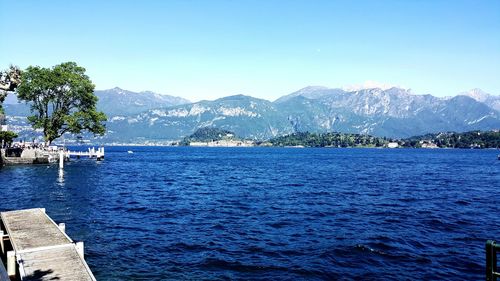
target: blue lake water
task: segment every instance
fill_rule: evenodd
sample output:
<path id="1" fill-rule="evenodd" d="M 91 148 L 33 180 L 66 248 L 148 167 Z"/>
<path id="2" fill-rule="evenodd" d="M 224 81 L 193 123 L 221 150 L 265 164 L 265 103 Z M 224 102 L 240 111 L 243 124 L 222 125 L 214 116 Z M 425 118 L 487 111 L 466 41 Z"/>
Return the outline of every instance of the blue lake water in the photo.
<path id="1" fill-rule="evenodd" d="M 75 240 L 85 242 L 86 259 L 98 280 L 231 280 L 235 279 L 252 280 L 352 280 L 483 280 L 485 271 L 484 244 L 487 239 L 500 239 L 500 163 L 495 150 L 344 149 L 242 148 L 137 147 L 108 147 L 104 162 L 81 159 L 67 163 L 62 175 L 56 165 L 0 168 L 0 210 L 43 207 L 56 222 L 66 222 L 67 233 Z"/>

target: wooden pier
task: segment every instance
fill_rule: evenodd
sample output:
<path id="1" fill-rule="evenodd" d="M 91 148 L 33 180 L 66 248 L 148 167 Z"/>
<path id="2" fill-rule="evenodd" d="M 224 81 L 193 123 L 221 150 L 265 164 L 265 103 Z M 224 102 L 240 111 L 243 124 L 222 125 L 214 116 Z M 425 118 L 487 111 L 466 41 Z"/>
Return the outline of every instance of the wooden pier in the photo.
<path id="1" fill-rule="evenodd" d="M 0 233 L 2 237 L 1 244 L 2 257 L 6 262 L 6 271 L 11 280 L 88 280 L 96 280 L 84 259 L 83 246 L 83 242 L 74 243 L 71 239 L 65 232 L 65 224 L 58 225 L 45 213 L 45 209 L 38 208 L 15 211 L 1 212 L 2 229 Z M 0 271 L 0 279 L 3 275 Z"/>

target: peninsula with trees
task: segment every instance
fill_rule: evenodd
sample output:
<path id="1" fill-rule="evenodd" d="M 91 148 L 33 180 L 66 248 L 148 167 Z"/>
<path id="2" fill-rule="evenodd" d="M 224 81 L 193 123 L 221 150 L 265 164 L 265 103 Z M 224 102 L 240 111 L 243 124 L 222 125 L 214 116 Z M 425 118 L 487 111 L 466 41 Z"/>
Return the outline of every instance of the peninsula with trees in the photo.
<path id="1" fill-rule="evenodd" d="M 242 146 L 240 145 L 226 145 L 231 141 L 235 143 L 245 142 L 249 146 L 299 147 L 307 147 L 360 148 L 500 148 L 500 131 L 496 130 L 492 131 L 474 131 L 461 133 L 447 132 L 449 133 L 430 134 L 402 139 L 394 139 L 383 137 L 379 137 L 363 134 L 355 134 L 334 132 L 324 133 L 299 132 L 273 138 L 265 141 L 247 140 L 238 136 L 233 132 L 223 129 L 212 127 L 205 127 L 199 129 L 189 136 L 185 138 L 177 144 L 183 146 Z M 218 143 L 222 145 L 215 145 Z"/>

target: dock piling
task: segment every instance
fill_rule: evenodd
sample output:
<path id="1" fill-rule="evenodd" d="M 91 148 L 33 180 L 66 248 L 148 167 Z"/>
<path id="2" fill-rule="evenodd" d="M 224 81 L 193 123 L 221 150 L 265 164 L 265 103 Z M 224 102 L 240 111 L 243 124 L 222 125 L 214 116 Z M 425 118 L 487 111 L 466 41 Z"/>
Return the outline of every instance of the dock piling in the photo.
<path id="1" fill-rule="evenodd" d="M 61 150 L 59 152 L 59 168 L 62 169 L 64 168 L 64 152 L 65 151 Z"/>
<path id="2" fill-rule="evenodd" d="M 59 223 L 58 226 L 60 230 L 64 233 L 65 233 L 65 223 Z"/>
<path id="3" fill-rule="evenodd" d="M 76 242 L 75 245 L 77 251 L 79 255 L 83 258 L 84 258 L 84 242 L 82 241 L 80 242 Z"/>
<path id="4" fill-rule="evenodd" d="M 15 251 L 8 251 L 7 254 L 7 272 L 9 276 L 15 276 L 16 274 L 16 262 Z"/>
<path id="5" fill-rule="evenodd" d="M 104 147 L 98 147 L 97 149 L 94 147 L 90 148 L 89 147 L 87 151 L 67 151 L 66 156 L 67 154 L 68 159 L 72 156 L 74 156 L 78 158 L 86 156 L 88 156 L 89 159 L 94 158 L 97 160 L 103 160 L 105 151 L 104 152 Z"/>
<path id="6" fill-rule="evenodd" d="M 4 231 L 2 230 L 0 230 L 0 247 L 2 255 L 5 253 L 5 247 L 4 240 L 4 236 L 5 236 L 9 237 L 6 235 L 4 235 Z"/>
<path id="7" fill-rule="evenodd" d="M 2 230 L 0 230 L 0 239 L 1 237 L 0 242 L 0 248 L 3 254 L 4 250 L 4 245 L 3 241 L 4 231 Z"/>

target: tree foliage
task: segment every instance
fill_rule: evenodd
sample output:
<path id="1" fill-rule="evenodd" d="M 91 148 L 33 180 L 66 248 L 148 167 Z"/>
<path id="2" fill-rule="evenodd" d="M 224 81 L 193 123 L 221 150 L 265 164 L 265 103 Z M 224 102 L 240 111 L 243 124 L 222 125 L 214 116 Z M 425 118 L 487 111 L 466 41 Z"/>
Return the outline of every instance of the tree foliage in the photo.
<path id="1" fill-rule="evenodd" d="M 400 147 L 415 148 L 421 148 L 425 144 L 434 144 L 438 147 L 443 148 L 500 148 L 500 131 L 495 130 L 491 131 L 474 131 L 459 133 L 442 133 L 411 137 L 406 139 L 395 140 L 386 138 L 360 134 L 336 133 L 319 133 L 299 132 L 284 136 L 274 138 L 269 141 L 273 146 L 294 146 L 317 147 L 385 147 L 390 142 L 397 142 Z"/>
<path id="2" fill-rule="evenodd" d="M 233 132 L 226 130 L 213 127 L 204 127 L 197 130 L 189 136 L 183 139 L 180 143 L 182 145 L 188 145 L 192 142 L 209 142 L 214 141 L 227 140 L 232 139 L 230 140 L 238 139 Z"/>
<path id="3" fill-rule="evenodd" d="M 18 66 L 11 65 L 8 70 L 0 71 L 0 114 L 3 114 L 3 103 L 9 91 L 10 92 L 15 91 L 21 81 L 21 71 Z"/>
<path id="4" fill-rule="evenodd" d="M 18 136 L 15 132 L 9 131 L 0 131 L 0 144 L 7 143 L 5 144 L 10 145 L 13 141 L 14 139 L 18 137 Z"/>
<path id="5" fill-rule="evenodd" d="M 321 133 L 298 132 L 286 136 L 282 136 L 271 139 L 270 142 L 273 146 L 294 146 L 317 147 L 382 147 L 388 143 L 388 139 L 361 134 L 335 133 L 337 132 Z"/>
<path id="6" fill-rule="evenodd" d="M 417 146 L 421 142 L 433 143 L 442 148 L 500 148 L 500 131 L 496 130 L 492 131 L 472 131 L 460 133 L 451 132 L 434 134 L 429 134 L 421 136 L 417 136 L 402 140 L 409 146 Z"/>
<path id="7" fill-rule="evenodd" d="M 96 110 L 97 98 L 93 92 L 94 86 L 89 78 L 85 73 L 85 68 L 79 66 L 73 62 L 67 62 L 55 66 L 51 68 L 45 68 L 37 66 L 29 66 L 21 75 L 21 83 L 17 89 L 19 99 L 29 103 L 31 106 L 31 111 L 34 115 L 28 117 L 29 121 L 35 129 L 43 129 L 44 137 L 47 142 L 50 143 L 57 138 L 68 132 L 75 134 L 85 130 L 97 135 L 103 135 L 105 132 L 105 124 L 106 118 L 105 114 Z"/>

